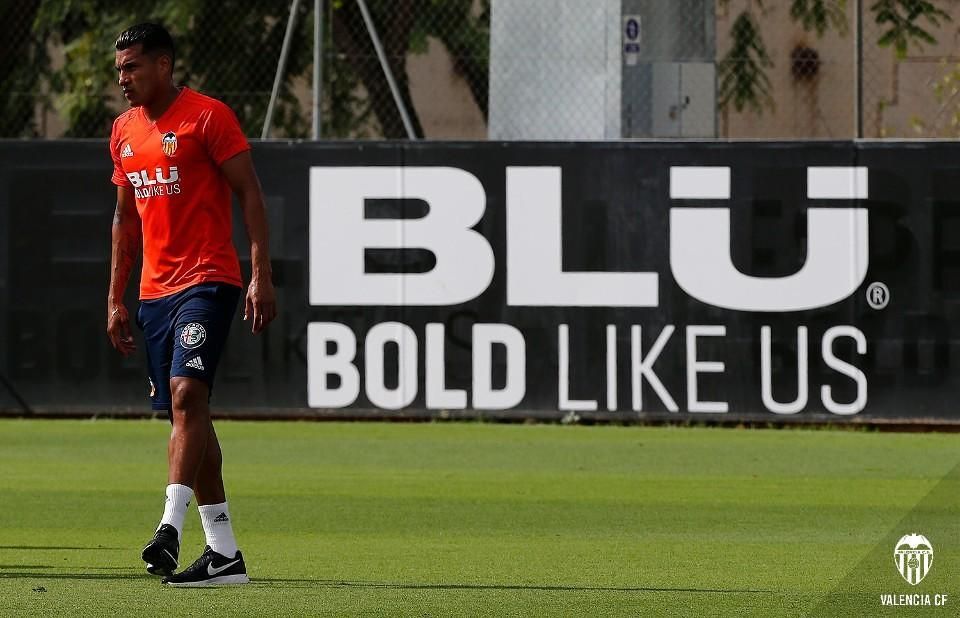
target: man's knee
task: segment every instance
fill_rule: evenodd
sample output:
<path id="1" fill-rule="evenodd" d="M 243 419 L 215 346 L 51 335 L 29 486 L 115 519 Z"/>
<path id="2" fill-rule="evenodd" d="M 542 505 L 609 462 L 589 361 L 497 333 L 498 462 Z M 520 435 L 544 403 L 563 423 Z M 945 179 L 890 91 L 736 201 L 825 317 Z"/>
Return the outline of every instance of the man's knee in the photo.
<path id="1" fill-rule="evenodd" d="M 203 381 L 194 378 L 179 376 L 170 379 L 171 400 L 174 414 L 180 413 L 195 414 L 202 414 L 207 412 L 208 387 Z"/>

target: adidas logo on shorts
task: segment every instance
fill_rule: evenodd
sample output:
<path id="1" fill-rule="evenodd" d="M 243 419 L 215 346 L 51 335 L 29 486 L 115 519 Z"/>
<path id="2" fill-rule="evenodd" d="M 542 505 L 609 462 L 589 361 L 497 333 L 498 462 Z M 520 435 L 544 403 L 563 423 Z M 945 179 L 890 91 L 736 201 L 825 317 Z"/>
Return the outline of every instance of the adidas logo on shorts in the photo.
<path id="1" fill-rule="evenodd" d="M 205 369 L 201 359 L 199 356 L 193 358 L 186 362 L 186 367 L 192 368 L 200 371 L 204 371 Z"/>

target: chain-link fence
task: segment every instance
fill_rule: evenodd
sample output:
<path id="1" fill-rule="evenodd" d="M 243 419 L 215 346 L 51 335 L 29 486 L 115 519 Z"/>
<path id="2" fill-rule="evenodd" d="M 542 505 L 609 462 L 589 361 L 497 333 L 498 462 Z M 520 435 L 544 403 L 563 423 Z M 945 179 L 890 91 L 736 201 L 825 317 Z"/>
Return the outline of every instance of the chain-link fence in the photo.
<path id="1" fill-rule="evenodd" d="M 270 124 L 272 137 L 340 139 L 599 139 L 696 137 L 713 138 L 832 139 L 899 137 L 954 137 L 960 134 L 960 0 L 411 0 L 219 0 L 160 0 L 148 6 L 104 0 L 17 0 L 0 4 L 0 38 L 7 48 L 0 58 L 0 137 L 105 137 L 112 118 L 126 106 L 115 83 L 113 42 L 120 31 L 139 20 L 166 23 L 177 41 L 177 79 L 229 103 L 252 138 L 262 134 L 276 74 L 282 75 Z M 319 66 L 314 67 L 315 24 L 322 40 Z M 312 119 L 317 92 L 321 102 L 316 128 Z M 289 25 L 289 54 L 280 62 Z"/>
<path id="2" fill-rule="evenodd" d="M 755 0 L 719 0 L 717 4 L 719 99 L 720 137 L 799 138 L 916 138 L 955 137 L 960 135 L 960 120 L 957 93 L 960 53 L 960 3 L 955 0 L 796 0 L 760 3 Z"/>

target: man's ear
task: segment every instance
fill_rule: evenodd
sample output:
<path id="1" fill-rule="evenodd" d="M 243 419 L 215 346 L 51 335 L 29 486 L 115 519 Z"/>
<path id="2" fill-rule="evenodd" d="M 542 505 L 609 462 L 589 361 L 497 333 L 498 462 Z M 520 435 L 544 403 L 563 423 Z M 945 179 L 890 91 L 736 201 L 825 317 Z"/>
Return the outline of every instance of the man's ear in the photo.
<path id="1" fill-rule="evenodd" d="M 162 54 L 157 57 L 157 62 L 161 72 L 168 72 L 172 79 L 172 60 L 170 56 L 166 54 Z"/>

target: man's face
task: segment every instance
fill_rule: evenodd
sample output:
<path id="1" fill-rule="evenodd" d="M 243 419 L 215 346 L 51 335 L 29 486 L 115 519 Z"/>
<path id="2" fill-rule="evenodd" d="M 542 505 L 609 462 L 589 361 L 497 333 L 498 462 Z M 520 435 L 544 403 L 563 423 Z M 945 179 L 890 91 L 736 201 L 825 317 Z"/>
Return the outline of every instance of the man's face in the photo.
<path id="1" fill-rule="evenodd" d="M 118 73 L 118 81 L 125 97 L 132 107 L 150 104 L 161 90 L 165 82 L 170 82 L 170 59 L 166 55 L 158 54 L 142 54 L 142 45 L 138 44 L 126 49 L 116 51 L 116 69 Z"/>

